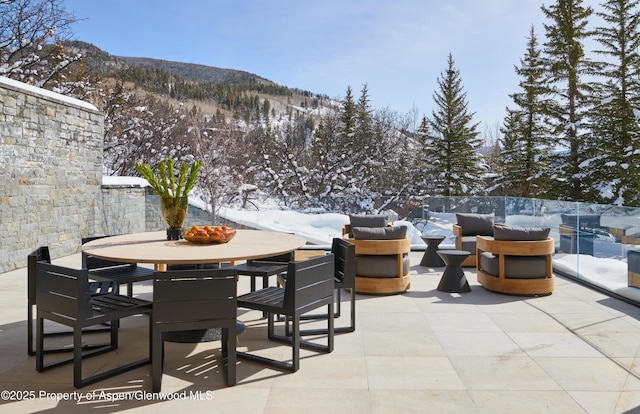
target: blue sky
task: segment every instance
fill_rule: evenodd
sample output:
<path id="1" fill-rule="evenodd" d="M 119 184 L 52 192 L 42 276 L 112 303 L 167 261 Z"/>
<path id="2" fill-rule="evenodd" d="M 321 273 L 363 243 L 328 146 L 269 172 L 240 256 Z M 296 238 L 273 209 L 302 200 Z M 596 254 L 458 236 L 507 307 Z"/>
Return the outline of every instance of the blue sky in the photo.
<path id="1" fill-rule="evenodd" d="M 475 112 L 474 121 L 481 122 L 480 130 L 494 129 L 502 121 L 505 106 L 512 104 L 508 95 L 516 91 L 518 80 L 513 68 L 524 55 L 529 28 L 533 24 L 540 40 L 544 39 L 542 4 L 552 4 L 552 0 L 281 0 L 108 0 L 64 0 L 65 8 L 81 20 L 73 26 L 74 38 L 91 43 L 113 55 L 156 58 L 248 71 L 283 85 L 325 94 L 333 98 L 342 98 L 349 84 L 357 99 L 364 84 L 368 86 L 372 108 L 388 108 L 404 115 L 416 107 L 419 115 L 430 115 L 434 107 L 432 95 L 437 88 L 437 79 L 447 66 L 447 57 L 450 52 L 459 70 L 471 112 Z M 584 4 L 599 9 L 597 0 L 585 0 Z"/>

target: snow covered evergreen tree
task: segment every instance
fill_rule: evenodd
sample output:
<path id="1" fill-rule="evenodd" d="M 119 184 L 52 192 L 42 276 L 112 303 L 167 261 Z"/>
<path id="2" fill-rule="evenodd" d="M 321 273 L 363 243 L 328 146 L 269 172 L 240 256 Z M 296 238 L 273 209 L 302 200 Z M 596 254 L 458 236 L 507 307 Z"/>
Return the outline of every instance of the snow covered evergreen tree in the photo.
<path id="1" fill-rule="evenodd" d="M 554 146 L 558 149 L 552 160 L 551 188 L 549 192 L 550 198 L 578 201 L 592 201 L 597 197 L 582 164 L 587 158 L 590 151 L 586 137 L 589 130 L 588 113 L 591 107 L 591 88 L 586 78 L 595 72 L 596 66 L 585 54 L 583 42 L 593 34 L 587 28 L 589 16 L 594 12 L 590 7 L 584 7 L 581 0 L 557 0 L 550 7 L 542 6 L 542 11 L 551 22 L 544 25 L 547 39 L 544 45 L 544 58 L 547 69 L 547 82 L 554 105 L 549 106 L 554 125 Z"/>
<path id="2" fill-rule="evenodd" d="M 449 53 L 448 60 L 448 66 L 438 79 L 439 90 L 434 92 L 433 96 L 437 109 L 433 111 L 429 120 L 431 147 L 424 153 L 427 159 L 439 173 L 434 182 L 436 195 L 452 196 L 471 195 L 481 194 L 484 188 L 484 183 L 482 179 L 482 171 L 479 167 L 479 159 L 478 150 L 482 144 L 477 129 L 478 124 L 473 122 L 473 113 L 468 112 L 468 103 L 461 82 L 460 74 L 454 63 L 453 57 Z"/>
<path id="3" fill-rule="evenodd" d="M 595 186 L 603 196 L 601 202 L 621 204 L 628 206 L 640 206 L 640 182 L 637 178 L 640 171 L 640 127 L 634 113 L 640 109 L 640 57 L 639 52 L 640 42 L 638 0 L 610 0 L 602 4 L 604 11 L 597 13 L 609 26 L 595 28 L 596 38 L 602 48 L 594 51 L 604 57 L 594 93 L 595 107 L 593 112 L 592 143 L 591 147 L 597 150 L 586 164 L 585 168 L 593 178 Z"/>
<path id="4" fill-rule="evenodd" d="M 344 137 L 349 149 L 348 154 L 349 161 L 353 167 L 349 172 L 350 176 L 348 191 L 353 194 L 367 197 L 373 195 L 378 189 L 375 183 L 376 170 L 380 168 L 380 154 L 377 154 L 377 150 L 385 146 L 384 142 L 379 142 L 384 138 L 376 134 L 376 121 L 373 116 L 368 89 L 366 84 L 361 89 L 360 96 L 355 106 L 353 132 L 352 134 Z M 348 131 L 346 123 L 344 132 Z M 345 104 L 345 112 L 348 110 Z"/>
<path id="5" fill-rule="evenodd" d="M 341 117 L 343 132 L 343 136 L 350 137 L 353 133 L 355 128 L 356 118 L 356 106 L 352 92 L 351 86 L 347 86 L 347 88 L 345 96 L 341 103 L 342 110 L 341 113 Z"/>
<path id="6" fill-rule="evenodd" d="M 499 182 L 503 194 L 520 197 L 539 197 L 545 194 L 546 173 L 549 167 L 548 159 L 549 147 L 549 141 L 551 134 L 546 114 L 548 104 L 546 100 L 547 90 L 544 85 L 545 68 L 540 56 L 541 52 L 538 45 L 538 41 L 532 25 L 527 43 L 527 47 L 524 58 L 520 60 L 520 66 L 514 69 L 520 78 L 519 85 L 520 91 L 509 95 L 513 101 L 514 107 L 508 108 L 502 129 L 503 137 L 501 141 L 502 147 L 499 171 L 500 175 Z"/>
<path id="7" fill-rule="evenodd" d="M 424 196 L 435 194 L 434 187 L 435 178 L 437 177 L 438 172 L 434 165 L 428 157 L 434 153 L 432 138 L 430 134 L 429 122 L 426 116 L 423 116 L 414 136 L 416 146 L 415 151 L 416 157 L 414 161 L 413 187 L 416 195 Z"/>

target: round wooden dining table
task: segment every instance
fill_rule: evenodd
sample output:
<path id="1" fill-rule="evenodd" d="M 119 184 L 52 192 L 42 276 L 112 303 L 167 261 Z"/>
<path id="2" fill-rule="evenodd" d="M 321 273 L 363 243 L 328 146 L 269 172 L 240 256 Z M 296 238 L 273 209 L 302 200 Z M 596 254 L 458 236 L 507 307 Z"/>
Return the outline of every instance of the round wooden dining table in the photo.
<path id="1" fill-rule="evenodd" d="M 144 263 L 153 264 L 156 270 L 166 270 L 166 265 L 183 264 L 199 264 L 231 262 L 267 257 L 287 253 L 297 249 L 305 244 L 306 240 L 302 237 L 288 233 L 256 230 L 242 230 L 237 230 L 235 237 L 226 243 L 216 244 L 196 244 L 183 240 L 167 240 L 165 231 L 137 233 L 106 237 L 88 242 L 82 245 L 82 250 L 89 255 L 110 260 L 131 263 Z"/>

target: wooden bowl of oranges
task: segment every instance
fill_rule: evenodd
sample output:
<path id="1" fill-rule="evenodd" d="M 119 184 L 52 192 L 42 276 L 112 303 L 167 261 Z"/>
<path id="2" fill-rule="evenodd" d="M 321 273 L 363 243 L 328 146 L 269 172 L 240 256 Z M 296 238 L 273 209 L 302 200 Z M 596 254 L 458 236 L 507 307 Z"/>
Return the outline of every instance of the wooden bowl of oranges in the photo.
<path id="1" fill-rule="evenodd" d="M 206 225 L 204 226 L 193 226 L 185 231 L 183 234 L 183 238 L 189 242 L 196 244 L 227 243 L 236 235 L 236 230 L 228 226 L 212 226 Z"/>

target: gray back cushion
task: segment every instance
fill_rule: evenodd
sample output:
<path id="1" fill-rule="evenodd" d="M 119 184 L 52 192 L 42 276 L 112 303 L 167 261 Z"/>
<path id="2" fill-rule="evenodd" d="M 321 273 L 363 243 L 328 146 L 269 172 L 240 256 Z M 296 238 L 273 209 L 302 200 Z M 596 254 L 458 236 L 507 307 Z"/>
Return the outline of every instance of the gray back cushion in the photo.
<path id="1" fill-rule="evenodd" d="M 383 227 L 387 225 L 387 221 L 386 216 L 382 215 L 349 215 L 350 223 L 351 227 Z"/>
<path id="2" fill-rule="evenodd" d="M 354 239 L 369 240 L 386 240 L 405 239 L 407 231 L 407 226 L 397 226 L 395 227 L 353 227 L 352 232 Z"/>
<path id="3" fill-rule="evenodd" d="M 396 255 L 361 255 L 356 257 L 356 274 L 360 277 L 376 277 L 381 278 L 398 277 L 397 272 L 398 263 Z M 402 260 L 403 262 L 403 276 L 409 273 L 410 267 L 410 259 L 408 255 L 404 255 Z"/>
<path id="4" fill-rule="evenodd" d="M 520 241 L 536 241 L 545 240 L 548 238 L 550 231 L 550 227 L 538 228 L 524 228 L 501 225 L 497 225 L 493 227 L 493 235 L 495 240 Z"/>
<path id="5" fill-rule="evenodd" d="M 457 224 L 461 226 L 463 236 L 473 236 L 478 235 L 489 236 L 493 235 L 494 214 L 484 214 L 462 213 L 456 213 Z"/>

